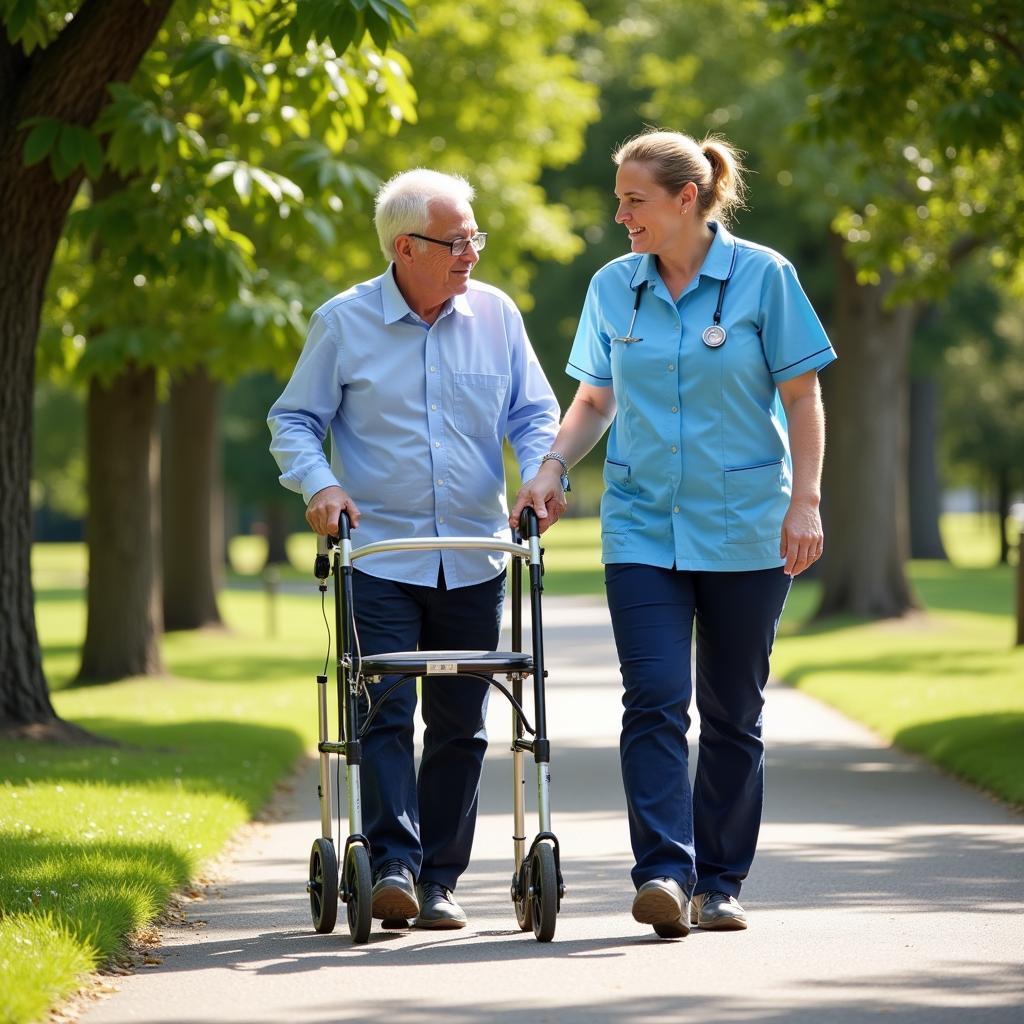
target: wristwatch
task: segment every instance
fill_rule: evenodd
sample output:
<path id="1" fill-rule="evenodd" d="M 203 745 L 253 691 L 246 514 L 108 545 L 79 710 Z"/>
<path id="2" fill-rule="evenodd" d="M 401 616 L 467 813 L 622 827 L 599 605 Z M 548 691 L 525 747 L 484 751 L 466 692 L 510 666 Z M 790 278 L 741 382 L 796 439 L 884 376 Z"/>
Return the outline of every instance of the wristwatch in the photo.
<path id="1" fill-rule="evenodd" d="M 560 483 L 563 491 L 568 492 L 571 490 L 568 474 L 568 463 L 564 456 L 555 451 L 550 451 L 541 458 L 541 466 L 546 462 L 550 460 L 557 461 L 562 466 L 562 472 L 560 478 Z"/>

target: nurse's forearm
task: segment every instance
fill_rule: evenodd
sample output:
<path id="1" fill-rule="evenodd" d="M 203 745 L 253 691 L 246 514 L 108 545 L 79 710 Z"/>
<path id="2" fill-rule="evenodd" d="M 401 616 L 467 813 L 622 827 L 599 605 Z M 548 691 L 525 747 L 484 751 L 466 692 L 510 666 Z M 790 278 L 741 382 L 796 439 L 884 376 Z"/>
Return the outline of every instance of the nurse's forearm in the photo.
<path id="1" fill-rule="evenodd" d="M 562 454 L 570 466 L 575 465 L 594 447 L 607 430 L 615 415 L 615 405 L 611 389 L 595 389 L 583 384 L 567 411 L 553 445 L 554 450 Z M 596 391 L 597 395 L 589 395 L 587 391 Z"/>
<path id="2" fill-rule="evenodd" d="M 802 395 L 786 404 L 786 411 L 793 468 L 792 502 L 810 504 L 816 506 L 820 503 L 821 481 L 825 439 L 824 426 L 824 412 L 819 390 L 815 388 L 812 393 Z"/>

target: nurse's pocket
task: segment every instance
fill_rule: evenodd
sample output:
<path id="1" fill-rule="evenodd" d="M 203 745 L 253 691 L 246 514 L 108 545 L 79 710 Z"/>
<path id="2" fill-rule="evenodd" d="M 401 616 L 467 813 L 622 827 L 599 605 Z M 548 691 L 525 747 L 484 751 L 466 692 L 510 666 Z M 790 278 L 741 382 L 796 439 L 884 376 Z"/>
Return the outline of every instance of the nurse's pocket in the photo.
<path id="1" fill-rule="evenodd" d="M 604 466 L 604 478 L 606 486 L 601 502 L 602 532 L 607 536 L 625 531 L 630 524 L 636 488 L 632 481 L 630 466 L 611 460 L 606 460 Z"/>
<path id="2" fill-rule="evenodd" d="M 752 543 L 780 537 L 782 521 L 789 504 L 790 495 L 786 470 L 782 458 L 774 461 L 724 470 L 724 481 L 726 541 L 730 543 Z"/>
<path id="3" fill-rule="evenodd" d="M 466 435 L 478 437 L 489 437 L 495 434 L 510 379 L 509 375 L 454 371 L 454 419 L 457 429 Z"/>

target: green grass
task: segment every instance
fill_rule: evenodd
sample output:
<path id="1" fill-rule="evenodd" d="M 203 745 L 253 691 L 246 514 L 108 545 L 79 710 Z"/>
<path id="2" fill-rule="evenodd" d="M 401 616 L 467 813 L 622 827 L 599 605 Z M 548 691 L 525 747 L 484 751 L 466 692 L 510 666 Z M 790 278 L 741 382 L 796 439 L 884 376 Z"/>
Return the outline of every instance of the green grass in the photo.
<path id="1" fill-rule="evenodd" d="M 904 749 L 918 753 L 956 775 L 980 786 L 1013 804 L 1024 805 L 1024 648 L 1013 648 L 1012 569 L 962 569 L 943 563 L 924 562 L 911 564 L 911 579 L 927 611 L 898 621 L 803 624 L 790 608 L 773 655 L 773 670 L 782 678 L 832 705 Z M 814 607 L 814 585 L 794 588 L 794 599 L 808 611 Z"/>
<path id="2" fill-rule="evenodd" d="M 38 592 L 37 619 L 55 705 L 62 716 L 121 743 L 119 747 L 75 748 L 0 742 L 0 1020 L 17 1024 L 39 1019 L 87 973 L 122 948 L 125 936 L 157 916 L 175 888 L 195 878 L 236 828 L 259 811 L 278 780 L 313 742 L 316 720 L 312 681 L 327 641 L 312 589 L 310 596 L 278 595 L 272 620 L 262 590 L 234 591 L 221 596 L 228 631 L 170 634 L 162 644 L 168 676 L 94 687 L 71 688 L 84 628 L 85 551 L 81 545 L 39 545 L 32 554 Z M 1024 651 L 1012 649 L 1012 569 L 988 568 L 997 552 L 994 524 L 972 516 L 944 520 L 945 539 L 957 564 L 912 563 L 910 577 L 928 612 L 896 623 L 805 624 L 817 601 L 817 583 L 799 581 L 793 588 L 774 660 L 775 672 L 895 741 L 1014 803 L 1024 804 Z M 598 521 L 570 518 L 546 535 L 546 594 L 602 594 Z M 237 538 L 231 546 L 236 580 L 258 579 L 266 547 L 256 538 Z M 295 535 L 288 545 L 293 564 L 280 571 L 283 580 L 309 580 L 313 545 L 309 535 Z"/>
<path id="3" fill-rule="evenodd" d="M 798 580 L 793 589 L 773 657 L 773 672 L 867 725 L 903 749 L 919 753 L 945 769 L 1017 805 L 1024 805 L 1024 648 L 1014 648 L 1013 568 L 993 566 L 998 554 L 997 524 L 993 517 L 962 515 L 943 517 L 943 537 L 954 564 L 928 561 L 910 563 L 911 582 L 926 611 L 897 622 L 874 623 L 849 621 L 809 624 L 818 600 L 819 584 Z M 547 593 L 600 593 L 603 587 L 599 555 L 599 528 L 595 520 L 566 520 L 545 537 Z"/>
<path id="4" fill-rule="evenodd" d="M 997 563 L 999 552 L 998 517 L 993 514 L 961 513 L 943 515 L 940 524 L 940 531 L 949 556 L 956 565 L 967 567 L 988 567 Z M 1012 545 L 1016 545 L 1020 532 L 1020 526 L 1008 518 L 1003 525 Z M 1016 562 L 1011 552 L 1011 562 Z"/>
<path id="5" fill-rule="evenodd" d="M 919 753 L 938 765 L 1016 805 L 1024 805 L 1024 648 L 1014 648 L 1014 568 L 994 566 L 998 553 L 997 522 L 993 516 L 959 515 L 943 517 L 941 532 L 953 563 L 924 561 L 909 564 L 910 579 L 925 611 L 897 622 L 835 621 L 809 624 L 819 598 L 819 583 L 799 579 L 793 587 L 773 657 L 773 671 L 785 680 L 827 702 L 904 749 Z M 592 520 L 565 520 L 545 537 L 548 593 L 602 592 L 597 523 Z"/>
<path id="6" fill-rule="evenodd" d="M 313 599 L 283 595 L 278 600 L 278 638 L 267 637 L 263 595 L 258 592 L 226 594 L 221 603 L 231 631 L 171 634 L 162 644 L 168 675 L 160 680 L 138 679 L 102 686 L 70 688 L 84 625 L 82 601 L 70 568 L 81 551 L 69 545 L 66 550 L 36 549 L 37 580 L 57 587 L 38 591 L 38 622 L 55 706 L 61 716 L 120 743 L 116 748 L 0 743 L 0 865 L 0 1021 L 25 1022 L 39 1019 L 57 999 L 76 989 L 80 977 L 119 951 L 126 935 L 154 919 L 177 887 L 198 876 L 206 859 L 219 851 L 228 837 L 264 805 L 277 782 L 313 742 L 316 723 L 313 677 L 327 639 Z"/>

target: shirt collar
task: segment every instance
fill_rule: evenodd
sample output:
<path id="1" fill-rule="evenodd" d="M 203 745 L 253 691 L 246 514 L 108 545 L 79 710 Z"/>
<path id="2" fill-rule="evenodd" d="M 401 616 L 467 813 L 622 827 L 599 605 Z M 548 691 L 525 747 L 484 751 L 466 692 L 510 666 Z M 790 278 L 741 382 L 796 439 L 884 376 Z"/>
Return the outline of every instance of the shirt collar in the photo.
<path id="1" fill-rule="evenodd" d="M 727 279 L 731 268 L 735 246 L 735 240 L 725 227 L 716 221 L 710 221 L 709 225 L 715 234 L 700 271 L 700 275 L 721 280 Z"/>
<path id="2" fill-rule="evenodd" d="M 652 254 L 644 254 L 638 261 L 634 269 L 630 282 L 630 288 L 634 290 L 644 284 L 652 287 L 659 278 L 656 262 L 656 257 Z"/>
<path id="3" fill-rule="evenodd" d="M 398 286 L 394 274 L 394 264 L 392 263 L 380 278 L 381 284 L 382 306 L 385 325 L 390 325 L 410 316 L 420 319 L 407 303 Z M 453 310 L 463 315 L 471 317 L 474 315 L 468 300 L 468 294 L 457 294 L 445 304 L 440 315 L 444 316 Z"/>
<path id="4" fill-rule="evenodd" d="M 735 244 L 735 240 L 725 227 L 715 220 L 708 222 L 715 235 L 698 275 L 724 280 L 729 276 Z M 641 256 L 636 265 L 630 280 L 630 288 L 634 290 L 645 283 L 652 288 L 660 280 L 657 268 L 656 255 L 647 253 Z"/>

